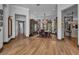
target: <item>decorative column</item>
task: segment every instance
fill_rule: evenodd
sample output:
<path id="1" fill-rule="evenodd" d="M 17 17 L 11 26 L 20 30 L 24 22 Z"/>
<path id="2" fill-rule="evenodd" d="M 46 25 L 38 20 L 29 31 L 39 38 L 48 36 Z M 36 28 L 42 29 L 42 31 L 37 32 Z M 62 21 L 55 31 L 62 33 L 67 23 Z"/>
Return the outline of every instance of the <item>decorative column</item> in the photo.
<path id="1" fill-rule="evenodd" d="M 26 20 L 26 37 L 29 37 L 30 33 L 30 24 L 29 13 L 29 9 L 27 9 Z"/>
<path id="2" fill-rule="evenodd" d="M 9 41 L 8 34 L 8 22 L 9 10 L 9 5 L 5 4 L 4 6 L 3 4 L 3 21 L 4 19 L 3 24 L 4 24 L 3 27 L 3 33 L 4 31 L 3 35 L 4 37 L 3 38 L 4 40 L 2 41 L 7 42 Z"/>
<path id="3" fill-rule="evenodd" d="M 61 14 L 61 10 L 60 5 L 58 5 L 57 14 L 58 12 L 57 17 L 58 17 L 57 22 L 57 37 L 60 41 L 62 38 L 62 23 Z"/>

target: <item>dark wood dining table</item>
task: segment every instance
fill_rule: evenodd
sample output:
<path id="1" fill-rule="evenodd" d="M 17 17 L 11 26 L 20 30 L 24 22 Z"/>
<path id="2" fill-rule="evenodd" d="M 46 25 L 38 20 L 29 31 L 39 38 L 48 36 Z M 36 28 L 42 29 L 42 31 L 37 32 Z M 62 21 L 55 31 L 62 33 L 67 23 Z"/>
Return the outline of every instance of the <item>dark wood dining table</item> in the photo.
<path id="1" fill-rule="evenodd" d="M 39 36 L 44 37 L 50 37 L 50 32 L 48 31 L 41 30 L 39 34 Z"/>
<path id="2" fill-rule="evenodd" d="M 45 33 L 45 37 L 50 37 L 50 32 L 46 31 Z"/>

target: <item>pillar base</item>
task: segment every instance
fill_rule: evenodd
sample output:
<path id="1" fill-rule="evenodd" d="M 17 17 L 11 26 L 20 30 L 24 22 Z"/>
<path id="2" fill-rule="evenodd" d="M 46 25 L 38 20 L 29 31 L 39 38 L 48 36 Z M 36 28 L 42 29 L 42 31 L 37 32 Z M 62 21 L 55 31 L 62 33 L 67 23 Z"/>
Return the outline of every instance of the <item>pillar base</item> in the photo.
<path id="1" fill-rule="evenodd" d="M 56 39 L 59 41 L 63 41 L 65 39 L 63 38 L 61 39 Z"/>

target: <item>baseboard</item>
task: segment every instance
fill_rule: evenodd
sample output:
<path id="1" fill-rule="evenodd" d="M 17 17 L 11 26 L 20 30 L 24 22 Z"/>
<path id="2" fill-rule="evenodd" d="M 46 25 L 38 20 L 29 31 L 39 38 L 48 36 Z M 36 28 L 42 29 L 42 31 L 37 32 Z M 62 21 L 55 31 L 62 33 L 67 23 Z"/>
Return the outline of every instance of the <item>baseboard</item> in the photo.
<path id="1" fill-rule="evenodd" d="M 0 50 L 1 53 L 3 49 L 3 46 Z"/>
<path id="2" fill-rule="evenodd" d="M 52 33 L 50 34 L 54 34 L 56 33 Z"/>
<path id="3" fill-rule="evenodd" d="M 78 47 L 79 47 L 78 43 L 77 46 Z"/>
<path id="4" fill-rule="evenodd" d="M 76 39 L 78 38 L 76 37 L 72 37 L 72 36 L 69 38 Z M 70 36 L 66 36 L 64 37 L 68 37 Z"/>
<path id="5" fill-rule="evenodd" d="M 64 38 L 61 39 L 64 40 Z"/>
<path id="6" fill-rule="evenodd" d="M 10 42 L 12 42 L 10 41 L 16 38 L 11 38 L 8 42 L 4 42 L 4 44 L 8 44 Z"/>
<path id="7" fill-rule="evenodd" d="M 26 38 L 32 37 L 30 36 L 28 37 L 27 35 Z"/>
<path id="8" fill-rule="evenodd" d="M 56 39 L 59 41 L 63 41 L 65 39 L 63 38 L 61 39 Z"/>
<path id="9" fill-rule="evenodd" d="M 78 39 L 75 37 L 70 37 L 73 39 Z"/>

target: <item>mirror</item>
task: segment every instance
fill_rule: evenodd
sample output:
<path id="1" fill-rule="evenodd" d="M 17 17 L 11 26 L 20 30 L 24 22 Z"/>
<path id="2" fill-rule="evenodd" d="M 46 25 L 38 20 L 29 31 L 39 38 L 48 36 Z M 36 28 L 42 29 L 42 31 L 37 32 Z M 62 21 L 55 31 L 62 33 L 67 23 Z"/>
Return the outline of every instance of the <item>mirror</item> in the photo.
<path id="1" fill-rule="evenodd" d="M 8 37 L 9 39 L 12 35 L 12 16 L 9 16 L 8 19 Z"/>

